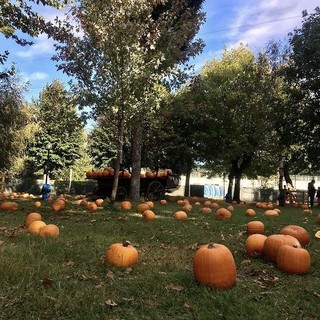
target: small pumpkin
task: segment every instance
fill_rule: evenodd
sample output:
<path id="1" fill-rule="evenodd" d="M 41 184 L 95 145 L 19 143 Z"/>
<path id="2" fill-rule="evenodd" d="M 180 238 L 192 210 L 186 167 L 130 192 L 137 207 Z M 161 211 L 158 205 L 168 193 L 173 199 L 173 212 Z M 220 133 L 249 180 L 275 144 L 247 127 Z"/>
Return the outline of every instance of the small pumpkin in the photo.
<path id="1" fill-rule="evenodd" d="M 187 220 L 188 218 L 188 216 L 186 212 L 184 211 L 177 211 L 176 213 L 175 211 L 174 218 L 174 219 L 179 220 Z"/>
<path id="2" fill-rule="evenodd" d="M 167 205 L 167 200 L 163 199 L 161 200 L 160 201 L 160 205 Z"/>
<path id="3" fill-rule="evenodd" d="M 290 245 L 284 245 L 279 248 L 277 256 L 277 267 L 282 271 L 289 274 L 306 274 L 310 270 L 311 264 L 311 258 L 309 252 L 305 249 Z"/>
<path id="4" fill-rule="evenodd" d="M 271 209 L 267 210 L 264 212 L 264 215 L 271 217 L 278 217 L 279 215 L 278 211 Z"/>
<path id="5" fill-rule="evenodd" d="M 147 221 L 152 221 L 156 219 L 156 217 L 155 213 L 151 210 L 145 210 L 142 215 L 143 215 L 143 218 Z"/>
<path id="6" fill-rule="evenodd" d="M 193 273 L 196 281 L 201 284 L 215 288 L 222 289 L 227 289 L 233 287 L 236 283 L 236 268 L 234 259 L 232 254 L 230 250 L 225 246 L 221 244 L 211 243 L 199 248 L 196 252 L 193 259 Z"/>
<path id="7" fill-rule="evenodd" d="M 206 200 L 203 205 L 206 207 L 211 207 L 212 204 L 210 200 Z"/>
<path id="8" fill-rule="evenodd" d="M 149 210 L 150 208 L 150 206 L 146 203 L 141 203 L 137 205 L 137 211 L 141 212 L 142 214 L 145 210 Z"/>
<path id="9" fill-rule="evenodd" d="M 57 211 L 61 211 L 62 210 L 65 208 L 65 201 L 61 199 L 57 199 L 53 204 L 52 206 L 53 210 L 57 212 Z"/>
<path id="10" fill-rule="evenodd" d="M 40 231 L 40 229 L 46 226 L 46 223 L 40 220 L 36 220 L 38 221 L 34 221 L 28 226 L 27 230 L 29 234 L 37 235 Z"/>
<path id="11" fill-rule="evenodd" d="M 201 213 L 206 214 L 211 214 L 212 212 L 211 208 L 207 207 L 202 207 L 200 210 Z"/>
<path id="12" fill-rule="evenodd" d="M 60 231 L 58 226 L 54 224 L 48 224 L 39 230 L 39 236 L 44 237 L 57 237 L 59 235 Z"/>
<path id="13" fill-rule="evenodd" d="M 192 205 L 188 203 L 187 203 L 183 205 L 182 210 L 186 212 L 190 212 L 192 209 Z"/>
<path id="14" fill-rule="evenodd" d="M 254 234 L 264 234 L 264 229 L 265 227 L 263 222 L 259 221 L 249 221 L 246 226 L 247 230 L 247 234 L 249 235 Z"/>
<path id="15" fill-rule="evenodd" d="M 132 246 L 129 241 L 125 241 L 124 243 L 115 243 L 110 246 L 107 250 L 105 254 L 105 261 L 113 265 L 120 267 L 129 267 L 133 265 L 138 261 L 138 257 L 139 255 L 137 249 Z"/>
<path id="16" fill-rule="evenodd" d="M 247 215 L 245 216 L 252 217 L 256 215 L 256 214 L 255 210 L 251 208 L 247 209 L 245 213 Z"/>
<path id="17" fill-rule="evenodd" d="M 153 209 L 154 207 L 154 203 L 151 201 L 146 201 L 145 203 L 148 205 L 150 209 Z"/>
<path id="18" fill-rule="evenodd" d="M 264 243 L 267 237 L 266 235 L 256 233 L 249 236 L 246 240 L 245 245 L 246 253 L 250 256 L 252 257 L 261 256 L 263 255 Z"/>
<path id="19" fill-rule="evenodd" d="M 232 214 L 228 209 L 224 208 L 220 208 L 216 211 L 215 216 L 215 218 L 218 220 L 224 220 L 229 219 L 232 215 Z"/>
<path id="20" fill-rule="evenodd" d="M 37 221 L 41 221 L 42 219 L 42 218 L 41 214 L 36 212 L 31 212 L 33 213 L 29 213 L 26 218 L 24 223 L 27 228 L 32 222 Z"/>
<path id="21" fill-rule="evenodd" d="M 217 209 L 219 208 L 219 204 L 215 202 L 214 201 L 211 205 L 212 208 Z"/>
<path id="22" fill-rule="evenodd" d="M 122 201 L 121 204 L 121 208 L 125 210 L 131 210 L 132 206 L 131 202 L 129 201 Z"/>
<path id="23" fill-rule="evenodd" d="M 100 198 L 98 199 L 96 199 L 95 203 L 97 206 L 101 206 L 104 202 L 104 200 Z"/>
<path id="24" fill-rule="evenodd" d="M 41 202 L 39 201 L 37 201 L 34 203 L 35 207 L 41 207 Z"/>
<path id="25" fill-rule="evenodd" d="M 88 202 L 87 206 L 87 210 L 92 211 L 96 211 L 97 209 L 98 208 L 96 203 L 94 202 Z"/>

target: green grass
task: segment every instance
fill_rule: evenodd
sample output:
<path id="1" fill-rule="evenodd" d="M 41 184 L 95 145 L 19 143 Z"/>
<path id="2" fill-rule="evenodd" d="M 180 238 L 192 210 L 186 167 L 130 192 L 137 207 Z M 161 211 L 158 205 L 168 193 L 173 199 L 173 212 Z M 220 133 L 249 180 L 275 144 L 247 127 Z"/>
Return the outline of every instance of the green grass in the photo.
<path id="1" fill-rule="evenodd" d="M 255 209 L 257 214 L 253 219 L 245 216 L 246 206 L 236 206 L 231 219 L 227 221 L 216 221 L 212 215 L 199 214 L 199 207 L 193 206 L 189 221 L 175 221 L 172 214 L 180 208 L 176 203 L 170 203 L 166 206 L 155 205 L 154 211 L 159 218 L 154 221 L 147 223 L 133 210 L 126 213 L 117 207 L 104 207 L 95 212 L 88 212 L 79 206 L 68 203 L 64 211 L 55 213 L 48 204 L 36 209 L 33 205 L 34 201 L 19 200 L 19 210 L 15 212 L 0 211 L 0 319 L 82 319 L 172 319 L 176 320 L 189 319 L 205 320 L 210 319 L 260 319 L 320 319 L 320 240 L 313 236 L 320 227 L 315 219 L 320 210 L 314 209 L 314 215 L 305 215 L 300 208 L 284 207 L 279 218 L 263 216 L 264 209 Z M 303 276 L 287 275 L 262 258 L 250 258 L 245 254 L 246 223 L 255 219 L 265 222 L 266 235 L 277 233 L 287 224 L 296 224 L 302 226 L 309 232 L 311 240 L 307 248 L 312 258 L 311 272 Z M 231 289 L 223 291 L 213 289 L 197 284 L 193 278 L 192 259 L 198 245 L 214 242 L 226 245 L 232 251 L 237 267 L 237 285 Z M 130 269 L 117 268 L 104 262 L 104 253 L 111 244 L 127 239 L 139 250 L 139 262 Z M 28 212 L 41 212 L 44 222 L 57 224 L 60 228 L 60 236 L 56 238 L 43 238 L 28 235 L 22 224 Z"/>

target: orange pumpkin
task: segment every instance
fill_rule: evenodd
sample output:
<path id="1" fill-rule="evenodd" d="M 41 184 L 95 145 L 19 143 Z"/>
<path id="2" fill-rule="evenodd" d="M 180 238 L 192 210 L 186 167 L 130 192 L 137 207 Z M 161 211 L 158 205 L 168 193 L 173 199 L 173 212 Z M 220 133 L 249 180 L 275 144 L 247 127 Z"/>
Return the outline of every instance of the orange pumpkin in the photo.
<path id="1" fill-rule="evenodd" d="M 163 199 L 161 200 L 160 201 L 160 205 L 167 205 L 167 200 Z"/>
<path id="2" fill-rule="evenodd" d="M 270 210 L 266 210 L 264 213 L 264 215 L 272 217 L 278 217 L 279 215 L 278 211 L 269 209 Z"/>
<path id="3" fill-rule="evenodd" d="M 254 209 L 248 208 L 250 209 L 247 209 L 245 213 L 247 217 L 248 216 L 251 217 L 256 215 L 256 213 Z"/>
<path id="4" fill-rule="evenodd" d="M 92 211 L 96 211 L 98 207 L 97 206 L 95 202 L 89 202 L 87 205 L 87 210 Z"/>
<path id="5" fill-rule="evenodd" d="M 130 210 L 132 207 L 132 205 L 130 201 L 122 201 L 121 204 L 121 208 L 125 210 Z"/>
<path id="6" fill-rule="evenodd" d="M 149 205 L 145 203 L 140 203 L 142 204 L 138 204 L 137 207 L 137 211 L 141 212 L 142 214 L 145 210 L 149 210 L 150 208 L 150 206 Z"/>
<path id="7" fill-rule="evenodd" d="M 202 207 L 200 210 L 201 213 L 206 214 L 211 214 L 212 212 L 211 208 L 207 207 Z"/>
<path id="8" fill-rule="evenodd" d="M 28 227 L 27 230 L 29 234 L 37 235 L 40 231 L 40 229 L 46 226 L 46 223 L 42 221 L 38 220 L 37 221 L 33 221 Z"/>
<path id="9" fill-rule="evenodd" d="M 215 218 L 218 220 L 224 220 L 229 219 L 232 215 L 232 214 L 228 209 L 224 208 L 220 208 L 216 211 L 215 216 Z"/>
<path id="10" fill-rule="evenodd" d="M 309 253 L 306 249 L 297 247 L 290 245 L 284 245 L 279 248 L 277 258 L 277 267 L 282 271 L 289 274 L 303 274 L 307 273 L 310 269 L 311 265 L 311 258 Z"/>
<path id="11" fill-rule="evenodd" d="M 104 200 L 99 198 L 100 199 L 96 199 L 95 203 L 97 206 L 101 206 L 104 202 Z"/>
<path id="12" fill-rule="evenodd" d="M 0 209 L 3 210 L 14 211 L 18 210 L 18 204 L 16 202 L 6 201 L 0 204 Z"/>
<path id="13" fill-rule="evenodd" d="M 280 234 L 290 235 L 296 238 L 304 248 L 308 244 L 310 240 L 310 238 L 309 233 L 302 227 L 297 225 L 289 225 L 281 229 Z"/>
<path id="14" fill-rule="evenodd" d="M 107 250 L 105 254 L 105 261 L 113 265 L 120 267 L 129 267 L 135 264 L 138 260 L 138 251 L 131 245 L 129 241 L 125 241 L 124 243 L 116 243 L 111 245 Z"/>
<path id="15" fill-rule="evenodd" d="M 263 255 L 264 243 L 267 237 L 267 236 L 260 234 L 252 234 L 247 238 L 245 243 L 246 253 L 250 256 L 252 257 L 261 256 Z"/>
<path id="16" fill-rule="evenodd" d="M 152 210 L 145 210 L 142 215 L 143 215 L 143 218 L 147 221 L 152 221 L 156 219 L 156 216 Z"/>
<path id="17" fill-rule="evenodd" d="M 62 210 L 65 208 L 65 201 L 61 199 L 57 199 L 53 204 L 52 206 L 53 210 L 57 212 L 57 211 L 61 211 Z"/>
<path id="18" fill-rule="evenodd" d="M 277 259 L 278 251 L 280 247 L 286 244 L 288 245 L 292 245 L 300 248 L 302 246 L 301 245 L 297 239 L 290 235 L 277 234 L 273 234 L 273 235 L 268 236 L 264 244 L 264 255 L 268 261 L 276 263 Z"/>
<path id="19" fill-rule="evenodd" d="M 34 203 L 35 207 L 41 207 L 41 202 L 39 201 L 37 201 Z"/>
<path id="20" fill-rule="evenodd" d="M 60 231 L 58 226 L 54 224 L 49 224 L 40 229 L 39 234 L 39 236 L 44 237 L 57 237 L 59 235 Z"/>
<path id="21" fill-rule="evenodd" d="M 42 219 L 42 218 L 41 214 L 36 212 L 33 212 L 28 214 L 25 220 L 25 226 L 27 227 L 34 221 L 41 221 Z"/>
<path id="22" fill-rule="evenodd" d="M 179 220 L 187 220 L 188 218 L 188 216 L 186 212 L 184 211 L 177 211 L 176 213 L 175 211 L 174 218 L 174 219 Z"/>
<path id="23" fill-rule="evenodd" d="M 193 259 L 193 271 L 195 279 L 198 283 L 215 288 L 222 289 L 227 289 L 233 287 L 236 283 L 236 268 L 234 259 L 232 254 L 230 250 L 225 246 L 221 244 L 210 243 L 199 248 L 196 252 Z"/>
<path id="24" fill-rule="evenodd" d="M 146 201 L 145 203 L 148 205 L 151 210 L 154 206 L 154 203 L 151 201 Z"/>
<path id="25" fill-rule="evenodd" d="M 248 221 L 246 228 L 247 226 L 247 233 L 248 235 L 255 234 L 263 234 L 264 232 L 264 224 L 260 221 L 250 221 L 249 223 Z"/>

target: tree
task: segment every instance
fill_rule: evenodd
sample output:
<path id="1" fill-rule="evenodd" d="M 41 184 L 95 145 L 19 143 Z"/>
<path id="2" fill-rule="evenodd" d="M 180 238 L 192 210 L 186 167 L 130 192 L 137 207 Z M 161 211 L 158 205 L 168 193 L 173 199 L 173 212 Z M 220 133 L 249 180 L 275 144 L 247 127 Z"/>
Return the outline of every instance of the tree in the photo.
<path id="1" fill-rule="evenodd" d="M 23 103 L 22 96 L 25 89 L 24 85 L 20 83 L 15 69 L 11 68 L 10 70 L 6 70 L 7 77 L 0 77 L 0 135 L 1 139 L 0 150 L 0 172 L 12 170 L 18 159 L 20 159 L 23 155 L 26 143 L 26 139 L 30 136 L 27 129 L 28 125 L 32 126 L 32 113 L 26 104 Z M 32 127 L 28 127 L 32 133 Z"/>
<path id="2" fill-rule="evenodd" d="M 203 126 L 203 132 L 202 139 L 199 143 L 203 160 L 209 170 L 213 173 L 227 174 L 229 180 L 228 193 L 232 196 L 233 182 L 235 180 L 233 200 L 240 201 L 240 182 L 243 174 L 254 176 L 258 174 L 265 175 L 272 173 L 278 164 L 276 149 L 278 138 L 273 126 L 274 108 L 279 98 L 279 85 L 274 78 L 268 60 L 260 53 L 256 59 L 253 52 L 244 46 L 238 48 L 224 51 L 220 61 L 215 59 L 207 63 L 201 72 L 201 90 L 207 109 L 206 115 L 201 115 L 207 117 L 207 124 Z"/>
<path id="3" fill-rule="evenodd" d="M 78 80 L 75 88 L 80 98 L 79 105 L 90 105 L 96 117 L 102 115 L 106 117 L 115 113 L 117 117 L 117 160 L 115 168 L 115 177 L 111 199 L 115 199 L 118 181 L 117 179 L 123 153 L 124 133 L 127 125 L 130 129 L 130 135 L 134 134 L 133 142 L 131 197 L 136 201 L 139 195 L 139 190 L 143 128 L 142 125 L 158 104 L 156 92 L 158 83 L 165 79 L 173 82 L 172 74 L 179 74 L 176 64 L 185 62 L 200 51 L 203 45 L 201 40 L 192 41 L 198 30 L 204 18 L 201 8 L 203 0 L 172 0 L 168 1 L 146 0 L 125 2 L 118 0 L 110 2 L 87 0 L 83 0 L 73 7 L 73 15 L 78 23 L 76 29 L 82 31 L 83 35 L 79 36 L 72 33 L 73 28 L 69 21 L 65 21 L 63 33 L 59 29 L 53 37 L 60 42 L 56 46 L 58 53 L 55 60 L 60 61 L 59 68 Z"/>
<path id="4" fill-rule="evenodd" d="M 316 7 L 314 13 L 308 15 L 305 11 L 301 27 L 294 30 L 289 36 L 289 43 L 292 50 L 290 56 L 290 64 L 287 69 L 287 78 L 291 87 L 298 89 L 298 94 L 296 94 L 297 90 L 293 92 L 292 99 L 296 106 L 296 111 L 300 120 L 295 132 L 299 142 L 299 157 L 301 166 L 297 167 L 301 170 L 308 170 L 309 163 L 314 171 L 320 170 L 320 156 L 318 151 L 320 147 L 320 143 L 319 139 L 320 133 L 320 108 L 319 104 L 320 96 L 320 58 L 318 53 L 320 49 L 320 8 Z"/>
<path id="5" fill-rule="evenodd" d="M 34 142 L 30 144 L 28 151 L 29 159 L 29 165 L 36 171 L 43 170 L 45 165 L 47 170 L 51 173 L 52 178 L 59 178 L 61 171 L 72 166 L 76 160 L 80 158 L 79 152 L 84 141 L 82 140 L 84 127 L 82 119 L 77 115 L 76 108 L 71 96 L 64 87 L 62 83 L 56 80 L 51 84 L 46 85 L 40 94 L 39 100 L 34 101 L 34 107 L 37 115 L 37 119 L 40 129 L 36 134 Z M 51 151 L 47 151 L 47 144 L 51 144 Z"/>

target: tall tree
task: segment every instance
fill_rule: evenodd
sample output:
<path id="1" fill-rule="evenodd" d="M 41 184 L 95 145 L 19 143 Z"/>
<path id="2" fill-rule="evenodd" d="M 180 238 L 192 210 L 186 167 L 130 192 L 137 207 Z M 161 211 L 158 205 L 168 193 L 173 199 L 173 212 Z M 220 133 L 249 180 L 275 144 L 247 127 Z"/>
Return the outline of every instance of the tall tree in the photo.
<path id="1" fill-rule="evenodd" d="M 273 108 L 278 98 L 278 85 L 274 80 L 268 60 L 261 54 L 256 58 L 251 50 L 243 46 L 238 48 L 224 51 L 220 61 L 215 59 L 205 65 L 201 73 L 201 90 L 207 106 L 208 125 L 204 125 L 201 147 L 203 160 L 212 173 L 227 174 L 229 181 L 228 192 L 231 196 L 234 183 L 233 200 L 240 201 L 240 182 L 243 174 L 270 174 L 278 164 L 278 158 L 273 156 L 278 137 L 273 127 Z"/>
<path id="2" fill-rule="evenodd" d="M 66 33 L 57 32 L 55 38 L 60 42 L 57 46 L 58 53 L 56 59 L 62 61 L 58 67 L 76 78 L 77 84 L 76 89 L 82 99 L 79 103 L 83 105 L 91 105 L 96 116 L 103 114 L 106 118 L 111 113 L 117 113 L 117 159 L 112 197 L 114 200 L 116 195 L 118 171 L 122 162 L 122 155 L 125 127 L 130 125 L 130 131 L 135 133 L 133 152 L 134 156 L 133 164 L 131 197 L 136 201 L 139 194 L 139 190 L 143 128 L 141 126 L 149 115 L 152 108 L 157 106 L 157 96 L 154 91 L 158 83 L 164 79 L 169 80 L 173 83 L 172 75 L 178 74 L 177 64 L 188 61 L 188 57 L 196 55 L 202 48 L 203 44 L 201 40 L 193 40 L 204 18 L 201 8 L 203 0 L 145 0 L 127 1 L 115 0 L 111 2 L 87 0 L 77 2 L 73 8 L 72 12 L 78 24 L 76 28 L 82 31 L 81 35 L 72 34 L 73 27 L 68 20 L 64 23 Z"/>
<path id="3" fill-rule="evenodd" d="M 305 11 L 302 23 L 302 27 L 294 30 L 289 36 L 289 44 L 291 45 L 290 64 L 287 70 L 288 79 L 291 87 L 300 89 L 299 94 L 291 95 L 296 106 L 296 112 L 300 119 L 298 129 L 295 136 L 298 137 L 300 149 L 304 151 L 304 155 L 300 153 L 301 164 L 300 168 L 306 170 L 309 164 L 313 171 L 320 171 L 320 155 L 318 151 L 320 147 L 320 143 L 319 139 L 320 133 L 320 58 L 318 53 L 320 49 L 320 9 L 318 6 L 313 13 L 309 14 Z"/>
<path id="4" fill-rule="evenodd" d="M 25 89 L 24 85 L 20 83 L 15 69 L 13 68 L 6 71 L 7 76 L 0 78 L 0 136 L 1 140 L 0 147 L 0 172 L 3 172 L 11 170 L 21 156 L 23 156 L 24 148 L 26 142 L 25 140 L 28 136 L 26 131 L 23 135 L 23 130 L 26 129 L 26 126 L 32 123 L 32 114 L 28 108 L 28 106 L 23 103 L 22 96 Z"/>
<path id="5" fill-rule="evenodd" d="M 73 165 L 76 160 L 79 159 L 79 153 L 83 135 L 84 125 L 82 119 L 77 114 L 76 107 L 71 96 L 64 87 L 62 83 L 56 80 L 51 84 L 46 85 L 40 94 L 39 100 L 35 101 L 35 108 L 37 115 L 37 121 L 40 127 L 35 137 L 35 141 L 30 145 L 28 150 L 29 160 L 35 171 L 42 170 L 46 165 L 46 170 L 50 172 L 53 178 L 58 178 L 62 170 Z M 50 145 L 50 151 L 46 150 L 49 143 Z"/>

